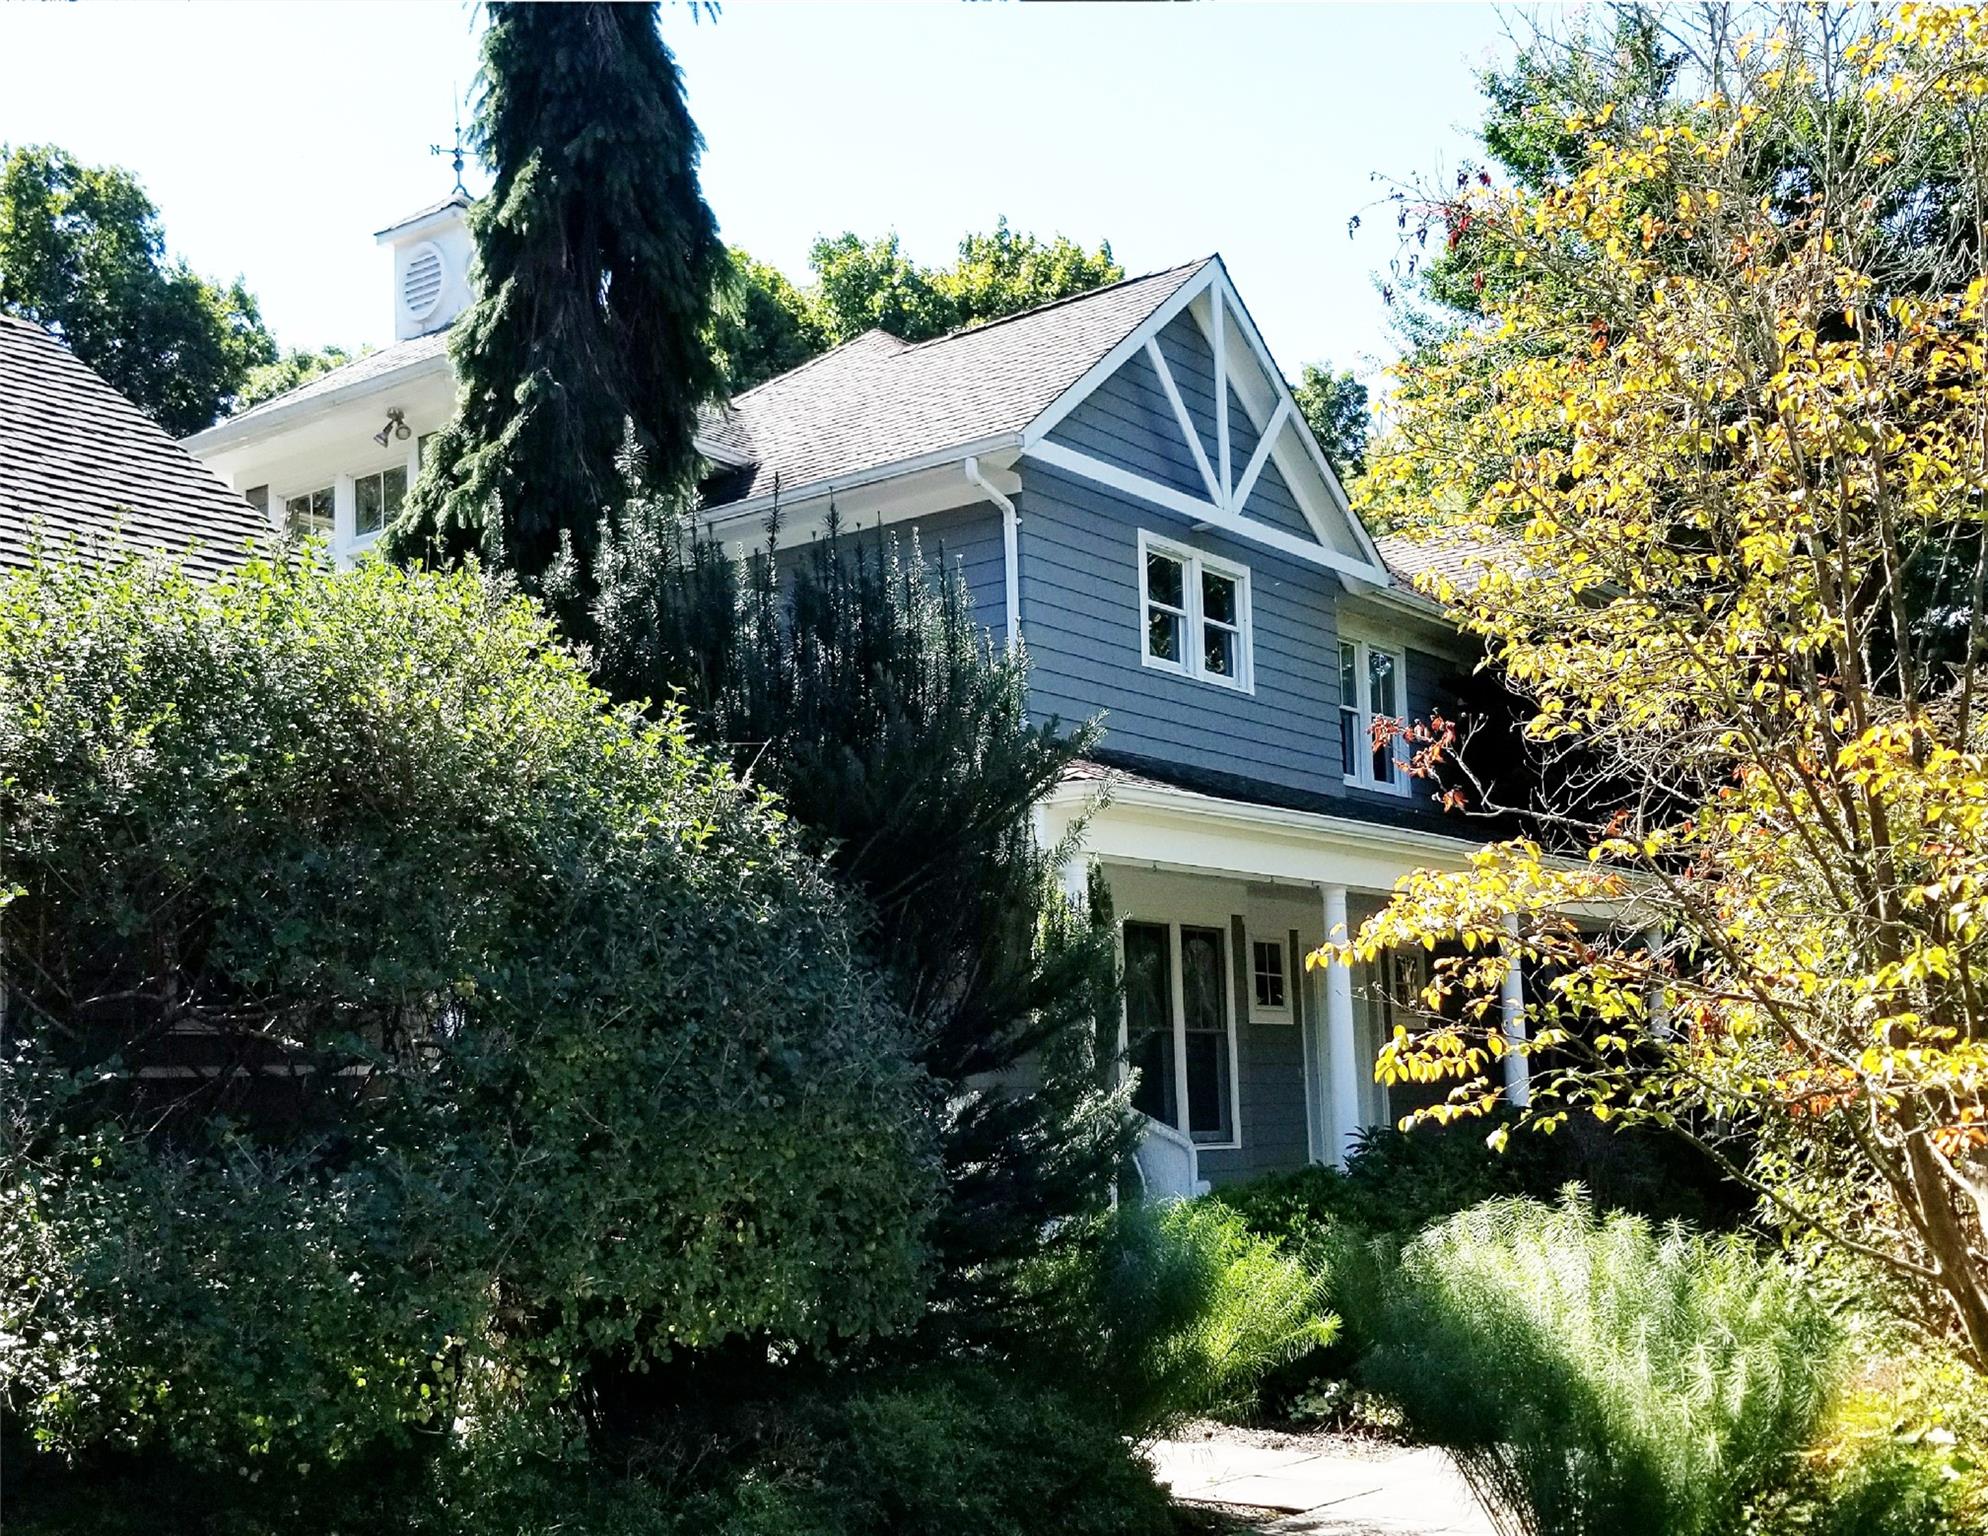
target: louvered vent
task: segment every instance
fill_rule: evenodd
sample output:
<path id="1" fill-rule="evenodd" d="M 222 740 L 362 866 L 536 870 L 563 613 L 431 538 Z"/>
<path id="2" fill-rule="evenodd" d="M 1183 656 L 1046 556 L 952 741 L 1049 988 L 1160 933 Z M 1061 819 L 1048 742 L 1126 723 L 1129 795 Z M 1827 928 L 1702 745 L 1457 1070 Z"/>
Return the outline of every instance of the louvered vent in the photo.
<path id="1" fill-rule="evenodd" d="M 402 302 L 410 317 L 418 321 L 425 319 L 434 312 L 441 300 L 445 276 L 443 256 L 435 245 L 428 242 L 411 253 L 403 276 Z"/>

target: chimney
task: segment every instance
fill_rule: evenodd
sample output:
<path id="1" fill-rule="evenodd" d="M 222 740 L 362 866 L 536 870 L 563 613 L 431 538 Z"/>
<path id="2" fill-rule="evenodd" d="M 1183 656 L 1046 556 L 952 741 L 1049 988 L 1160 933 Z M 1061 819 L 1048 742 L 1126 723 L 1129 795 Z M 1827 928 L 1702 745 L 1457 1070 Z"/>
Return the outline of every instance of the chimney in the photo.
<path id="1" fill-rule="evenodd" d="M 469 279 L 474 246 L 466 223 L 470 197 L 458 191 L 447 199 L 399 221 L 376 233 L 377 243 L 391 246 L 393 257 L 395 340 L 405 340 L 445 329 L 474 299 Z"/>

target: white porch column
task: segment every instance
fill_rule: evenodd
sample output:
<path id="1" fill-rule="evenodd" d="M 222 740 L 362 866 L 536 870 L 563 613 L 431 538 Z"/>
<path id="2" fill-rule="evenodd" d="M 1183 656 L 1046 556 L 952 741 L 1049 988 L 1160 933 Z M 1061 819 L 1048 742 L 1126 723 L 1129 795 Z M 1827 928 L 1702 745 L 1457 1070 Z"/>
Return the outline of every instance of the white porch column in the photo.
<path id="1" fill-rule="evenodd" d="M 1334 962 L 1324 968 L 1323 995 L 1326 1103 L 1329 1107 L 1328 1122 L 1329 1147 L 1334 1166 L 1344 1166 L 1359 1125 L 1359 1084 L 1350 967 Z M 1342 944 L 1350 941 L 1346 887 L 1336 885 L 1322 886 L 1325 934 L 1328 944 Z"/>
<path id="2" fill-rule="evenodd" d="M 1518 941 L 1519 923 L 1514 913 L 1504 919 L 1507 936 L 1503 946 L 1508 968 L 1501 982 L 1500 1001 L 1503 1036 L 1508 1046 L 1523 1045 L 1527 1036 L 1522 970 L 1522 955 Z M 1523 1109 L 1530 1103 L 1529 1061 L 1523 1051 L 1509 1049 L 1503 1058 L 1506 1098 L 1513 1107 Z"/>
<path id="3" fill-rule="evenodd" d="M 1652 927 L 1643 933 L 1642 940 L 1651 958 L 1653 975 L 1647 991 L 1647 1012 L 1649 1029 L 1654 1038 L 1667 1041 L 1672 1037 L 1673 1031 L 1670 1007 L 1670 996 L 1657 969 L 1661 960 L 1664 937 L 1662 929 Z"/>

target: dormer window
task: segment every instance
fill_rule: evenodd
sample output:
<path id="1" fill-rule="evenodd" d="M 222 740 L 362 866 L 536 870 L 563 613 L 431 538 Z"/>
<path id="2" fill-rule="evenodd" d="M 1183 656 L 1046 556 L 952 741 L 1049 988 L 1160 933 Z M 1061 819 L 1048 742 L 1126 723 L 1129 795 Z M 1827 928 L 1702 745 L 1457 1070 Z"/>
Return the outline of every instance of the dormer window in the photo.
<path id="1" fill-rule="evenodd" d="M 1404 751 L 1395 739 L 1374 743 L 1373 730 L 1376 720 L 1401 720 L 1405 714 L 1405 657 L 1401 651 L 1360 639 L 1343 638 L 1340 642 L 1340 740 L 1343 772 L 1347 785 L 1405 795 L 1410 791 L 1406 774 L 1398 759 Z"/>
<path id="2" fill-rule="evenodd" d="M 1146 666 L 1245 692 L 1253 690 L 1248 569 L 1142 531 L 1139 536 L 1142 661 Z"/>

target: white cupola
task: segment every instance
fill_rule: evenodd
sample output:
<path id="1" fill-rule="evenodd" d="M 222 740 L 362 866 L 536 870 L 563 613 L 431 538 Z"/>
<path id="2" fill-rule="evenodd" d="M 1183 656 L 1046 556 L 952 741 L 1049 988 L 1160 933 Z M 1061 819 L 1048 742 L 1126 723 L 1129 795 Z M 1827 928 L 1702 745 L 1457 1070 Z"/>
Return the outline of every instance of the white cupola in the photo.
<path id="1" fill-rule="evenodd" d="M 474 300 L 470 283 L 473 243 L 467 226 L 468 194 L 458 191 L 447 199 L 403 219 L 376 233 L 376 242 L 391 246 L 393 258 L 395 340 L 404 340 L 443 330 Z"/>

